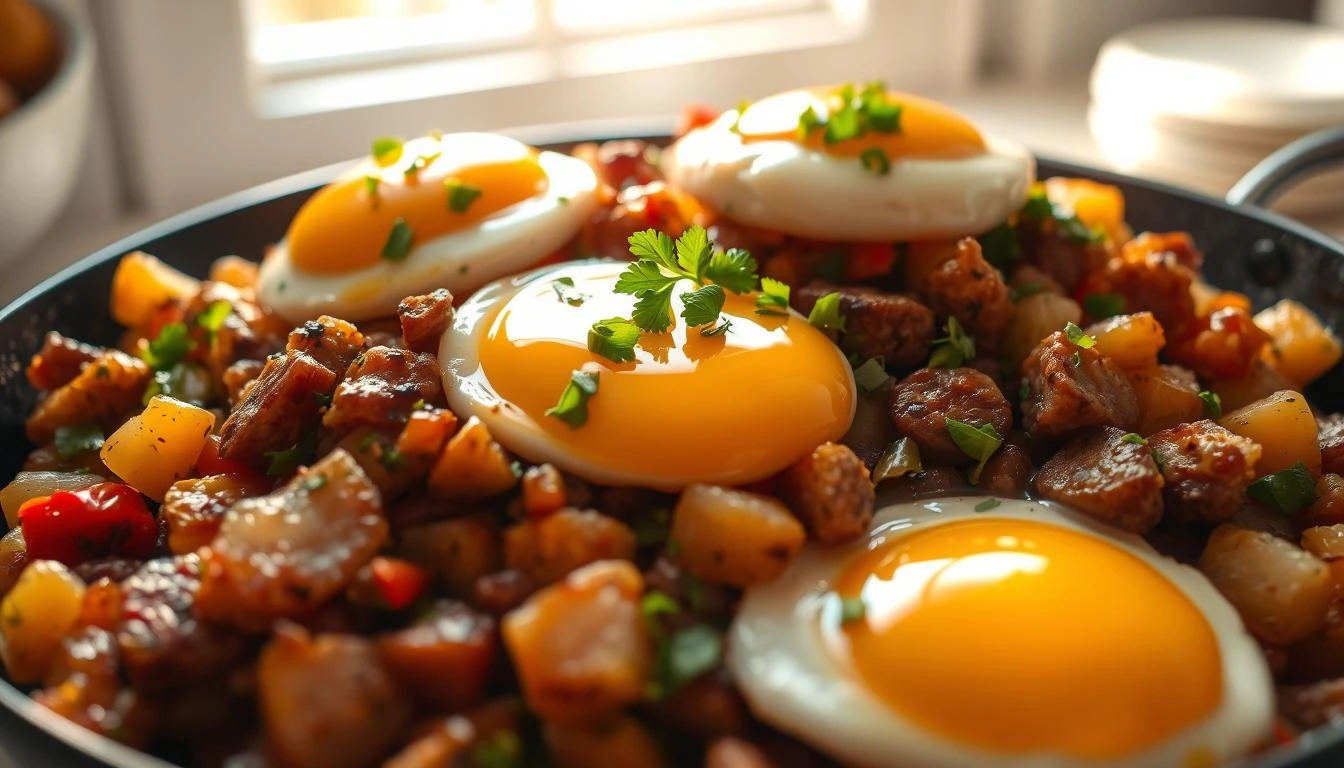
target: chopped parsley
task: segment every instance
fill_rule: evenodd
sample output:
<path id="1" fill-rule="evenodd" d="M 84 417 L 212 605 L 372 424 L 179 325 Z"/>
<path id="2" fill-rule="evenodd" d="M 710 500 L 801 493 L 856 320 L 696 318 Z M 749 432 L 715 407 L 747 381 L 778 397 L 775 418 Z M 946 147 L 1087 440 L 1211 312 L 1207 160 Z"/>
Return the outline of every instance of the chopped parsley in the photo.
<path id="1" fill-rule="evenodd" d="M 1253 500 L 1265 506 L 1285 514 L 1292 515 L 1310 506 L 1316 501 L 1315 482 L 1310 472 L 1302 462 L 1297 462 L 1293 466 L 1258 479 L 1247 488 L 1247 494 Z"/>
<path id="2" fill-rule="evenodd" d="M 1031 283 L 1020 286 L 1009 286 L 1009 297 L 1012 302 L 1017 303 L 1021 301 L 1044 291 L 1046 287 L 1038 283 Z"/>
<path id="3" fill-rule="evenodd" d="M 854 623 L 863 621 L 866 616 L 866 605 L 861 596 L 849 596 L 840 598 L 840 621 L 842 625 Z"/>
<path id="4" fill-rule="evenodd" d="M 1211 419 L 1220 419 L 1223 414 L 1223 409 L 1220 396 L 1218 394 L 1208 390 L 1198 392 L 1198 396 L 1203 403 L 1205 412 Z"/>
<path id="5" fill-rule="evenodd" d="M 756 300 L 756 314 L 768 316 L 786 316 L 788 312 L 790 295 L 790 286 L 783 282 L 769 277 L 760 277 L 760 284 L 761 291 Z"/>
<path id="6" fill-rule="evenodd" d="M 1002 444 L 1003 439 L 991 424 L 987 423 L 978 427 L 949 417 L 945 417 L 945 424 L 950 436 L 958 449 L 977 463 L 968 474 L 968 480 L 973 484 L 977 483 L 987 462 Z"/>
<path id="7" fill-rule="evenodd" d="M 212 339 L 222 328 L 233 308 L 231 302 L 224 300 L 219 300 L 211 303 L 197 318 L 197 325 L 207 332 L 208 338 Z"/>
<path id="8" fill-rule="evenodd" d="M 566 276 L 551 280 L 551 286 L 557 297 L 561 301 L 572 306 L 581 306 L 588 297 L 587 295 L 577 290 L 574 281 L 571 277 Z"/>
<path id="9" fill-rule="evenodd" d="M 974 510 L 976 512 L 986 512 L 995 508 L 1001 505 L 1001 501 L 996 498 L 988 498 L 975 505 Z"/>
<path id="10" fill-rule="evenodd" d="M 1104 319 L 1123 314 L 1126 310 L 1126 301 L 1124 295 L 1119 293 L 1095 293 L 1086 295 L 1083 302 L 1084 307 L 1089 315 L 1098 319 Z"/>
<path id="11" fill-rule="evenodd" d="M 634 322 L 623 318 L 616 317 L 597 321 L 590 328 L 587 339 L 588 349 L 594 353 L 618 363 L 631 361 L 635 359 L 634 349 L 642 333 Z"/>
<path id="12" fill-rule="evenodd" d="M 1007 221 L 980 235 L 977 239 L 980 244 L 983 255 L 987 262 L 1001 271 L 1006 273 L 1014 264 L 1021 260 L 1022 253 L 1015 226 Z"/>
<path id="13" fill-rule="evenodd" d="M 726 295 L 723 288 L 715 284 L 708 284 L 690 292 L 681 293 L 680 297 L 684 305 L 681 314 L 689 326 L 700 326 L 717 322 L 718 318 L 726 300 Z"/>
<path id="14" fill-rule="evenodd" d="M 507 728 L 501 728 L 496 730 L 486 738 L 480 740 L 472 747 L 470 764 L 478 768 L 520 768 L 524 765 L 522 740 L 514 730 Z"/>
<path id="15" fill-rule="evenodd" d="M 154 371 L 167 371 L 187 357 L 194 346 L 185 323 L 176 322 L 165 325 L 154 339 L 150 340 L 147 345 L 141 352 L 141 357 Z"/>
<path id="16" fill-rule="evenodd" d="M 380 167 L 388 167 L 398 162 L 402 157 L 404 145 L 404 140 L 398 137 L 377 137 L 372 143 L 371 154 L 376 164 Z"/>
<path id="17" fill-rule="evenodd" d="M 845 319 L 840 310 L 840 300 L 841 296 L 839 292 L 832 292 L 819 297 L 808 316 L 808 321 L 814 326 L 823 330 L 841 332 L 845 331 Z"/>
<path id="18" fill-rule="evenodd" d="M 1069 342 L 1082 349 L 1090 349 L 1094 347 L 1097 341 L 1096 337 L 1087 334 L 1076 324 L 1072 322 L 1068 322 L 1064 328 L 1064 332 Z"/>
<path id="19" fill-rule="evenodd" d="M 874 486 L 886 480 L 904 476 L 922 471 L 922 461 L 918 446 L 914 441 L 907 437 L 903 437 L 887 445 L 874 467 L 871 476 Z"/>
<path id="20" fill-rule="evenodd" d="M 1148 444 L 1148 441 L 1141 435 L 1132 432 L 1124 435 L 1121 439 L 1123 442 L 1143 446 Z"/>
<path id="21" fill-rule="evenodd" d="M 54 437 L 54 446 L 60 458 L 67 459 L 101 448 L 105 441 L 105 437 L 99 425 L 89 424 L 57 426 Z"/>
<path id="22" fill-rule="evenodd" d="M 1049 200 L 1044 189 L 1037 187 L 1029 193 L 1027 200 L 1020 211 L 1020 216 L 1038 222 L 1053 220 L 1061 233 L 1075 243 L 1094 245 L 1103 242 L 1106 238 L 1105 232 L 1088 227 L 1074 212 L 1053 203 Z"/>
<path id="23" fill-rule="evenodd" d="M 683 607 L 674 599 L 661 591 L 654 590 L 645 594 L 641 601 L 641 611 L 655 643 L 655 682 L 650 686 L 649 697 L 656 700 L 673 694 L 687 683 L 718 666 L 722 660 L 722 638 L 719 632 L 707 624 L 694 624 L 671 632 L 662 618 L 680 613 Z M 686 598 L 693 604 L 696 600 L 689 593 Z"/>
<path id="24" fill-rule="evenodd" d="M 901 132 L 902 105 L 889 98 L 884 82 L 874 81 L 857 90 L 853 84 L 846 84 L 829 95 L 830 104 L 824 116 L 811 104 L 800 113 L 797 125 L 797 135 L 802 142 L 820 131 L 825 144 L 835 144 L 864 137 L 870 133 L 892 134 Z M 865 169 L 880 175 L 886 175 L 890 169 L 890 159 L 880 148 L 871 147 L 860 153 L 860 161 Z"/>
<path id="25" fill-rule="evenodd" d="M 316 430 L 307 430 L 299 439 L 293 447 L 278 451 L 265 452 L 264 457 L 268 460 L 267 475 L 274 477 L 282 477 L 290 475 L 301 466 L 314 458 L 316 454 L 318 435 Z"/>
<path id="26" fill-rule="evenodd" d="M 949 317 L 945 326 L 945 336 L 934 340 L 932 348 L 933 349 L 927 368 L 960 368 L 976 356 L 976 348 L 974 339 L 968 335 L 955 317 Z"/>
<path id="27" fill-rule="evenodd" d="M 679 294 L 685 305 L 681 315 L 690 326 L 716 323 L 726 298 L 725 290 L 743 294 L 753 290 L 757 283 L 757 262 L 748 252 L 738 249 L 715 251 L 703 227 L 692 225 L 674 242 L 667 234 L 651 229 L 636 233 L 629 238 L 630 251 L 637 259 L 618 277 L 614 290 L 618 293 L 634 295 L 636 299 L 632 319 L 641 330 L 658 333 L 666 331 L 672 323 L 671 302 L 673 290 L 682 280 L 691 280 L 698 286 L 695 290 Z"/>
<path id="28" fill-rule="evenodd" d="M 364 189 L 367 195 L 371 197 L 376 196 L 379 190 L 381 179 L 378 175 L 369 174 L 364 177 Z"/>
<path id="29" fill-rule="evenodd" d="M 319 472 L 312 472 L 303 478 L 302 485 L 306 490 L 313 491 L 317 490 L 327 485 L 328 480 L 327 476 Z"/>
<path id="30" fill-rule="evenodd" d="M 450 210 L 459 214 L 464 214 L 483 193 L 481 188 L 467 184 L 456 178 L 449 178 L 444 180 L 444 185 L 447 195 L 447 204 Z"/>
<path id="31" fill-rule="evenodd" d="M 588 421 L 588 401 L 598 392 L 598 373 L 579 370 L 575 370 L 555 406 L 545 411 L 545 415 L 556 417 L 575 429 L 582 427 Z"/>
<path id="32" fill-rule="evenodd" d="M 891 167 L 891 162 L 888 156 L 881 148 L 871 147 L 864 150 L 860 155 L 860 161 L 865 170 L 880 176 L 884 176 L 889 174 Z"/>
<path id="33" fill-rule="evenodd" d="M 394 222 L 381 252 L 381 259 L 393 262 L 400 262 L 406 259 L 410 252 L 414 237 L 414 231 L 404 219 L 399 217 Z"/>
<path id="34" fill-rule="evenodd" d="M 879 356 L 869 358 L 853 368 L 853 372 L 856 384 L 860 390 L 866 393 L 870 393 L 880 390 L 888 381 L 890 377 L 886 370 L 884 358 Z"/>

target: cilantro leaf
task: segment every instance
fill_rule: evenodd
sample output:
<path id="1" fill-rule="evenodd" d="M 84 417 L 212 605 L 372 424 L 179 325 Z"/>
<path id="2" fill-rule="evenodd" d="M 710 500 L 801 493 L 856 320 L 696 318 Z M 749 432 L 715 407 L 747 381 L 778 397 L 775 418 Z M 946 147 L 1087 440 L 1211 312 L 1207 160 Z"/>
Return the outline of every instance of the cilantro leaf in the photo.
<path id="1" fill-rule="evenodd" d="M 587 338 L 587 345 L 589 350 L 615 362 L 629 362 L 635 359 L 634 349 L 640 337 L 640 330 L 632 321 L 618 317 L 597 321 L 591 326 Z"/>
<path id="2" fill-rule="evenodd" d="M 1070 321 L 1066 325 L 1064 329 L 1065 334 L 1069 342 L 1083 349 L 1089 349 L 1094 347 L 1097 341 L 1096 337 L 1087 334 L 1076 324 Z"/>
<path id="3" fill-rule="evenodd" d="M 567 276 L 551 280 L 551 286 L 557 297 L 561 301 L 575 307 L 581 306 L 588 297 L 587 295 L 576 289 L 574 281 L 571 277 Z"/>
<path id="4" fill-rule="evenodd" d="M 791 290 L 789 285 L 781 281 L 768 277 L 762 277 L 760 281 L 761 287 L 761 293 L 756 297 L 757 314 L 770 314 L 787 315 Z"/>
<path id="5" fill-rule="evenodd" d="M 465 213 L 478 198 L 483 194 L 483 190 L 479 187 L 467 184 L 458 179 L 449 177 L 443 182 L 447 195 L 447 205 L 452 212 L 459 214 Z"/>
<path id="6" fill-rule="evenodd" d="M 852 104 L 851 100 L 846 99 L 844 106 L 830 114 L 826 121 L 824 139 L 826 144 L 833 144 L 860 137 L 864 134 L 864 129 L 858 112 Z"/>
<path id="7" fill-rule="evenodd" d="M 653 229 L 648 229 L 631 235 L 628 239 L 631 254 L 638 259 L 648 259 L 669 269 L 675 269 L 674 247 L 672 239 L 666 234 Z"/>
<path id="8" fill-rule="evenodd" d="M 394 222 L 387 239 L 381 252 L 381 258 L 388 261 L 397 262 L 405 260 L 409 255 L 414 237 L 414 231 L 404 219 L 399 217 Z"/>
<path id="9" fill-rule="evenodd" d="M 381 167 L 388 167 L 399 161 L 403 155 L 404 140 L 399 137 L 390 136 L 373 139 L 371 149 L 371 154 L 377 165 Z"/>
<path id="10" fill-rule="evenodd" d="M 219 300 L 211 303 L 197 318 L 197 325 L 206 331 L 208 336 L 212 339 L 222 328 L 224 323 L 232 311 L 232 304 L 226 300 Z"/>
<path id="11" fill-rule="evenodd" d="M 617 293 L 625 294 L 640 295 L 642 291 L 661 290 L 679 279 L 665 275 L 657 263 L 650 260 L 641 260 L 632 263 L 619 275 L 613 290 Z"/>
<path id="12" fill-rule="evenodd" d="M 1126 309 L 1126 302 L 1123 294 L 1115 293 L 1095 293 L 1086 295 L 1083 302 L 1084 307 L 1089 315 L 1098 319 L 1104 319 L 1123 314 Z"/>
<path id="13" fill-rule="evenodd" d="M 1205 390 L 1198 393 L 1198 397 L 1203 401 L 1206 414 L 1212 419 L 1218 419 L 1222 417 L 1223 413 L 1223 409 L 1220 396 L 1212 391 Z"/>
<path id="14" fill-rule="evenodd" d="M 65 425 L 56 428 L 54 438 L 54 445 L 60 458 L 67 459 L 101 448 L 105 441 L 105 437 L 99 425 L 91 424 Z"/>
<path id="15" fill-rule="evenodd" d="M 841 599 L 840 621 L 842 625 L 863 621 L 866 616 L 866 605 L 861 596 L 848 596 Z"/>
<path id="16" fill-rule="evenodd" d="M 706 231 L 700 225 L 692 225 L 684 230 L 681 236 L 675 241 L 676 262 L 681 271 L 699 281 L 704 276 L 706 267 L 711 259 L 711 248 Z"/>
<path id="17" fill-rule="evenodd" d="M 683 293 L 679 296 L 685 305 L 681 315 L 690 326 L 697 326 L 716 322 L 724 305 L 726 296 L 723 288 L 716 284 L 708 284 L 692 292 Z"/>
<path id="18" fill-rule="evenodd" d="M 977 483 L 986 463 L 1002 444 L 1003 439 L 989 422 L 979 427 L 945 416 L 945 424 L 950 436 L 960 451 L 978 463 L 968 474 L 968 480 L 973 484 Z"/>
<path id="19" fill-rule="evenodd" d="M 964 366 L 968 361 L 973 360 L 976 354 L 976 346 L 973 338 L 967 334 L 955 317 L 949 317 L 945 326 L 946 336 L 934 340 L 932 353 L 927 368 L 958 368 Z"/>
<path id="20" fill-rule="evenodd" d="M 643 330 L 656 333 L 660 333 L 666 331 L 672 323 L 671 311 L 671 294 L 676 282 L 669 282 L 661 288 L 656 290 L 644 290 L 639 294 L 634 306 L 632 317 L 636 325 Z"/>
<path id="21" fill-rule="evenodd" d="M 582 427 L 588 421 L 588 401 L 598 392 L 598 373 L 580 370 L 574 370 L 556 405 L 545 411 L 545 415 L 556 417 L 575 429 Z"/>
<path id="22" fill-rule="evenodd" d="M 660 654 L 658 667 L 664 695 L 670 695 L 704 673 L 716 668 L 722 661 L 722 639 L 718 631 L 706 624 L 696 624 L 673 633 L 665 644 L 665 651 Z"/>
<path id="23" fill-rule="evenodd" d="M 1001 505 L 1002 502 L 996 498 L 989 498 L 975 505 L 974 510 L 976 512 L 985 512 L 993 509 Z"/>
<path id="24" fill-rule="evenodd" d="M 867 101 L 865 109 L 868 127 L 879 133 L 898 133 L 901 129 L 901 119 L 904 108 L 901 104 L 889 101 L 884 94 L 880 98 Z"/>
<path id="25" fill-rule="evenodd" d="M 855 367 L 853 372 L 856 383 L 860 390 L 866 393 L 872 393 L 882 388 L 890 378 L 886 370 L 884 360 L 881 356 L 869 358 L 859 365 Z"/>
<path id="26" fill-rule="evenodd" d="M 189 336 L 189 330 L 185 324 L 179 322 L 165 325 L 154 339 L 149 341 L 146 347 L 141 352 L 141 357 L 154 371 L 164 371 L 170 369 L 185 358 L 190 352 L 194 345 Z"/>
<path id="27" fill-rule="evenodd" d="M 1136 433 L 1127 433 L 1120 439 L 1124 442 L 1141 446 L 1149 444 L 1148 442 L 1143 436 Z"/>
<path id="28" fill-rule="evenodd" d="M 810 105 L 800 114 L 797 129 L 797 134 L 800 140 L 804 141 L 814 132 L 825 127 L 826 121 L 821 118 L 813 106 Z"/>
<path id="29" fill-rule="evenodd" d="M 1315 482 L 1307 467 L 1300 461 L 1293 466 L 1258 479 L 1247 488 L 1247 494 L 1254 501 L 1284 514 L 1292 515 L 1310 506 L 1316 501 Z"/>
<path id="30" fill-rule="evenodd" d="M 680 604 L 664 592 L 657 590 L 651 590 L 644 595 L 641 601 L 641 612 L 646 619 L 651 619 L 661 615 L 671 615 L 680 612 Z"/>
<path id="31" fill-rule="evenodd" d="M 703 275 L 728 291 L 739 294 L 750 292 L 756 287 L 758 264 L 748 251 L 736 248 L 713 253 Z"/>
<path id="32" fill-rule="evenodd" d="M 911 439 L 903 437 L 888 445 L 879 458 L 871 474 L 871 478 L 874 485 L 886 480 L 900 477 L 922 471 L 922 461 L 918 445 Z"/>
<path id="33" fill-rule="evenodd" d="M 840 310 L 840 294 L 836 292 L 831 292 L 820 297 L 808 315 L 809 322 L 814 326 L 824 330 L 843 332 L 845 328 L 845 319 Z"/>
<path id="34" fill-rule="evenodd" d="M 889 174 L 891 167 L 891 162 L 888 156 L 882 149 L 875 147 L 869 147 L 860 154 L 860 161 L 864 169 L 880 176 L 884 176 Z"/>
<path id="35" fill-rule="evenodd" d="M 1006 273 L 1016 263 L 1021 260 L 1022 255 L 1016 227 L 1009 222 L 1005 222 L 982 234 L 977 238 L 980 244 L 984 258 L 993 266 Z"/>

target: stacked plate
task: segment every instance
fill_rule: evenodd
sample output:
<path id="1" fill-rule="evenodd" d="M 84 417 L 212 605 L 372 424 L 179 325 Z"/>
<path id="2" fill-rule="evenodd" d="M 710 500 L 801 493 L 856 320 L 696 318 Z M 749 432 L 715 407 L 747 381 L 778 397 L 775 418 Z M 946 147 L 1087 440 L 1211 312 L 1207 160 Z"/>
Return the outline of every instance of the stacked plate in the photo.
<path id="1" fill-rule="evenodd" d="M 1162 179 L 1220 195 L 1254 164 L 1285 143 L 1315 130 L 1344 122 L 1344 31 L 1306 23 L 1266 19 L 1206 18 L 1157 23 L 1134 28 L 1108 41 L 1100 52 L 1091 76 L 1090 130 L 1103 156 L 1120 171 Z M 1344 215 L 1344 169 L 1320 175 L 1296 187 L 1273 207 L 1294 216 Z"/>

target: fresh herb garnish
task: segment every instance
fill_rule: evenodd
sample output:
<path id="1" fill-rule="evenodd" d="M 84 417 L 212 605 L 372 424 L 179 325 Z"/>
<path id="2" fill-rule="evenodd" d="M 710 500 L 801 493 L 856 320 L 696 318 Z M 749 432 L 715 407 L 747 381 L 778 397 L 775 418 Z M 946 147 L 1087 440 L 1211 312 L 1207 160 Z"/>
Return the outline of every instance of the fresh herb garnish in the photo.
<path id="1" fill-rule="evenodd" d="M 166 371 L 182 361 L 190 352 L 194 345 L 189 336 L 189 330 L 184 323 L 177 322 L 165 325 L 154 339 L 149 341 L 145 348 L 141 351 L 141 357 L 154 371 Z"/>
<path id="2" fill-rule="evenodd" d="M 967 334 L 955 317 L 949 317 L 945 326 L 945 336 L 934 340 L 928 368 L 958 368 L 964 366 L 968 361 L 973 360 L 976 354 L 974 338 Z"/>
<path id="3" fill-rule="evenodd" d="M 588 296 L 576 289 L 574 281 L 571 277 L 566 276 L 551 280 L 551 286 L 559 300 L 575 307 L 582 305 Z"/>
<path id="4" fill-rule="evenodd" d="M 226 300 L 219 300 L 211 303 L 197 318 L 197 325 L 207 332 L 207 337 L 211 339 L 222 329 L 223 325 L 232 311 L 232 303 Z"/>
<path id="5" fill-rule="evenodd" d="M 372 142 L 371 154 L 376 164 L 380 167 L 388 167 L 398 162 L 402 157 L 404 145 L 404 140 L 398 137 L 379 137 Z"/>
<path id="6" fill-rule="evenodd" d="M 1121 440 L 1124 442 L 1142 446 L 1147 445 L 1148 441 L 1141 435 L 1131 432 L 1122 436 Z"/>
<path id="7" fill-rule="evenodd" d="M 1211 419 L 1220 419 L 1223 414 L 1223 409 L 1220 396 L 1218 394 L 1208 390 L 1198 392 L 1198 396 L 1203 403 L 1205 412 Z"/>
<path id="8" fill-rule="evenodd" d="M 1025 299 L 1042 292 L 1046 289 L 1044 285 L 1037 283 L 1024 284 L 1025 285 L 1009 287 L 1009 297 L 1012 302 L 1017 303 Z"/>
<path id="9" fill-rule="evenodd" d="M 1089 315 L 1098 319 L 1104 319 L 1123 314 L 1126 310 L 1126 301 L 1124 295 L 1119 293 L 1095 293 L 1086 295 L 1083 302 L 1084 307 Z"/>
<path id="10" fill-rule="evenodd" d="M 687 683 L 719 665 L 722 659 L 722 639 L 718 631 L 705 624 L 696 624 L 670 632 L 662 617 L 676 614 L 681 611 L 681 605 L 667 594 L 655 590 L 645 594 L 641 601 L 641 611 L 655 643 L 655 682 L 650 686 L 649 697 L 656 700 L 673 694 Z M 695 602 L 688 594 L 688 602 Z"/>
<path id="11" fill-rule="evenodd" d="M 406 259 L 409 255 L 414 237 L 414 231 L 403 218 L 396 218 L 381 252 L 381 259 L 393 262 L 400 262 Z"/>
<path id="12" fill-rule="evenodd" d="M 520 768 L 524 765 L 522 740 L 514 730 L 507 728 L 496 729 L 488 738 L 480 739 L 471 749 L 470 764 L 476 768 Z"/>
<path id="13" fill-rule="evenodd" d="M 328 481 L 327 476 L 319 472 L 313 472 L 304 477 L 302 484 L 304 488 L 310 491 L 318 490 L 326 485 Z"/>
<path id="14" fill-rule="evenodd" d="M 891 167 L 891 162 L 888 156 L 881 148 L 871 147 L 864 150 L 860 155 L 860 161 L 864 169 L 877 175 L 884 176 L 889 174 Z"/>
<path id="15" fill-rule="evenodd" d="M 856 384 L 860 390 L 866 393 L 872 393 L 882 388 L 890 378 L 885 367 L 885 360 L 879 356 L 869 358 L 853 368 L 853 372 Z"/>
<path id="16" fill-rule="evenodd" d="M 923 467 L 918 445 L 908 437 L 902 437 L 888 445 L 876 463 L 870 477 L 874 485 L 886 480 L 897 478 L 922 471 Z"/>
<path id="17" fill-rule="evenodd" d="M 376 196 L 379 190 L 381 179 L 378 175 L 370 174 L 364 176 L 364 189 L 367 195 L 371 197 Z"/>
<path id="18" fill-rule="evenodd" d="M 715 284 L 708 284 L 693 291 L 679 294 L 684 306 L 681 315 L 686 321 L 689 326 L 698 326 L 715 323 L 718 319 L 726 299 L 726 295 L 723 288 Z"/>
<path id="19" fill-rule="evenodd" d="M 737 293 L 745 293 L 755 288 L 757 281 L 757 262 L 748 252 L 738 249 L 715 252 L 703 227 L 692 225 L 675 242 L 667 235 L 652 229 L 636 233 L 629 238 L 630 252 L 638 259 L 618 276 L 614 292 L 637 296 L 632 318 L 641 330 L 658 333 L 666 331 L 671 326 L 671 301 L 673 289 L 683 280 L 691 280 L 698 286 L 695 290 L 680 294 L 685 306 L 681 315 L 689 325 L 694 326 L 717 322 L 725 300 L 725 289 Z"/>
<path id="20" fill-rule="evenodd" d="M 703 337 L 715 337 L 725 334 L 731 330 L 732 324 L 731 320 L 723 317 L 717 325 L 705 325 L 701 327 L 700 334 Z"/>
<path id="21" fill-rule="evenodd" d="M 447 203 L 450 210 L 459 214 L 465 213 L 471 206 L 484 192 L 481 188 L 467 184 L 456 178 L 447 178 L 443 183 L 447 194 Z"/>
<path id="22" fill-rule="evenodd" d="M 267 475 L 274 477 L 283 477 L 291 474 L 300 466 L 310 461 L 315 457 L 318 439 L 317 430 L 309 430 L 302 434 L 294 446 L 284 450 L 267 452 L 263 454 L 268 461 Z"/>
<path id="23" fill-rule="evenodd" d="M 968 480 L 973 484 L 977 483 L 987 462 L 1002 444 L 1003 439 L 991 424 L 986 423 L 978 427 L 949 417 L 945 417 L 945 424 L 951 438 L 959 450 L 977 463 L 968 474 Z"/>
<path id="24" fill-rule="evenodd" d="M 1053 203 L 1049 200 L 1044 189 L 1036 188 L 1030 192 L 1026 202 L 1020 211 L 1021 216 L 1036 221 L 1053 220 L 1061 233 L 1076 243 L 1096 245 L 1106 240 L 1106 232 L 1088 227 L 1074 212 Z"/>
<path id="25" fill-rule="evenodd" d="M 756 300 L 756 313 L 760 315 L 773 316 L 786 316 L 788 312 L 790 295 L 790 286 L 783 282 L 769 277 L 760 277 L 760 292 Z"/>
<path id="26" fill-rule="evenodd" d="M 842 625 L 854 623 L 863 621 L 866 616 L 866 605 L 861 596 L 851 596 L 847 597 L 842 597 L 840 603 L 840 621 Z"/>
<path id="27" fill-rule="evenodd" d="M 575 370 L 555 406 L 545 411 L 545 415 L 556 417 L 575 429 L 582 427 L 588 421 L 588 401 L 598 392 L 598 373 L 579 370 Z"/>
<path id="28" fill-rule="evenodd" d="M 59 457 L 63 459 L 68 459 L 101 448 L 105 441 L 105 437 L 100 427 L 96 424 L 64 425 L 56 428 L 54 438 L 54 445 Z"/>
<path id="29" fill-rule="evenodd" d="M 618 317 L 596 321 L 590 328 L 587 339 L 587 345 L 589 350 L 608 359 L 619 363 L 633 361 L 635 358 L 634 349 L 640 337 L 641 331 L 632 321 Z"/>
<path id="30" fill-rule="evenodd" d="M 975 512 L 985 512 L 993 509 L 1001 505 L 1001 501 L 996 498 L 989 498 L 980 502 L 973 508 Z"/>
<path id="31" fill-rule="evenodd" d="M 814 326 L 823 330 L 841 332 L 845 331 L 845 319 L 840 310 L 840 300 L 841 296 L 839 292 L 832 292 L 819 297 L 808 316 L 808 321 Z"/>
<path id="32" fill-rule="evenodd" d="M 1066 325 L 1064 329 L 1065 334 L 1069 342 L 1083 349 L 1090 349 L 1094 347 L 1097 341 L 1096 337 L 1087 334 L 1076 324 L 1070 321 Z"/>
<path id="33" fill-rule="evenodd" d="M 1247 488 L 1247 494 L 1252 500 L 1284 514 L 1292 515 L 1312 505 L 1316 501 L 1315 482 L 1310 472 L 1302 462 L 1297 462 L 1293 466 L 1258 479 Z"/>
<path id="34" fill-rule="evenodd" d="M 1021 260 L 1021 249 L 1015 225 L 1005 222 L 977 237 L 984 257 L 987 262 L 1006 274 L 1014 264 Z"/>

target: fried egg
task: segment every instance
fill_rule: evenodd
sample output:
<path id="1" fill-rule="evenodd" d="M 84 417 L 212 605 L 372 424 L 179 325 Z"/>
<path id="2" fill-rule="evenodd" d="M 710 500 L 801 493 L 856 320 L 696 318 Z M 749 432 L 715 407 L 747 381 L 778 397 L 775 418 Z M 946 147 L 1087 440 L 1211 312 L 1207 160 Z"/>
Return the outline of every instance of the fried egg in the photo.
<path id="1" fill-rule="evenodd" d="M 579 159 L 553 152 L 540 152 L 511 138 L 488 133 L 456 133 L 407 141 L 395 162 L 370 158 L 309 198 L 294 218 L 285 237 L 268 256 L 260 269 L 258 289 L 262 302 L 295 323 L 327 313 L 355 321 L 392 314 L 403 297 L 445 288 L 463 297 L 488 282 L 538 265 L 573 238 L 597 207 L 597 178 L 591 167 Z"/>
<path id="2" fill-rule="evenodd" d="M 867 539 L 847 547 L 805 549 L 778 580 L 748 590 L 730 632 L 728 665 L 756 716 L 851 765 L 915 768 L 1079 768 L 1209 768 L 1244 755 L 1270 733 L 1273 717 L 1273 685 L 1264 657 L 1233 609 L 1197 571 L 1158 554 L 1139 537 L 1110 530 L 1047 503 L 965 497 L 889 506 L 879 512 Z"/>
<path id="3" fill-rule="evenodd" d="M 729 293 L 721 316 L 731 323 L 729 331 L 709 337 L 680 321 L 681 299 L 672 301 L 678 321 L 668 333 L 642 333 L 632 362 L 616 363 L 589 350 L 587 339 L 594 321 L 632 315 L 633 297 L 612 292 L 616 280 L 628 262 L 581 262 L 551 267 L 486 286 L 460 306 L 441 343 L 439 358 L 449 404 L 458 415 L 478 417 L 505 448 L 535 463 L 548 462 L 572 474 L 598 483 L 675 490 L 696 482 L 738 485 L 769 477 L 812 451 L 820 443 L 842 437 L 853 419 L 856 399 L 852 368 L 831 340 L 796 313 L 771 318 L 757 314 L 754 296 Z M 597 373 L 597 390 L 587 402 L 587 422 L 577 427 L 545 412 L 556 405 L 574 371 Z"/>
<path id="4" fill-rule="evenodd" d="M 727 112 L 706 126 L 690 131 L 663 154 L 663 167 L 669 181 L 727 219 L 800 237 L 839 241 L 905 241 L 978 235 L 1002 223 L 1023 204 L 1035 174 L 1033 158 L 1022 146 L 984 135 L 965 118 L 938 102 L 913 95 L 848 87 L 798 90 L 775 95 Z"/>

